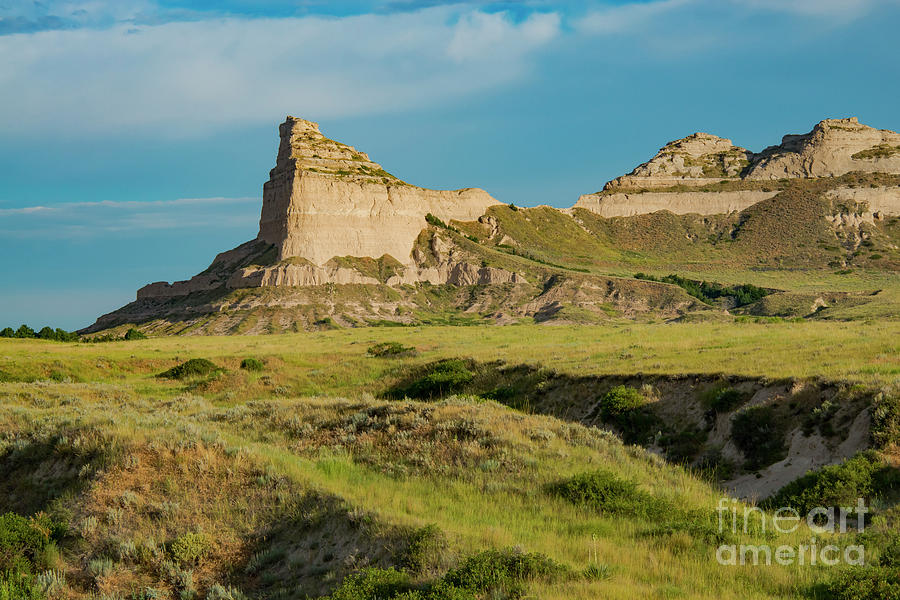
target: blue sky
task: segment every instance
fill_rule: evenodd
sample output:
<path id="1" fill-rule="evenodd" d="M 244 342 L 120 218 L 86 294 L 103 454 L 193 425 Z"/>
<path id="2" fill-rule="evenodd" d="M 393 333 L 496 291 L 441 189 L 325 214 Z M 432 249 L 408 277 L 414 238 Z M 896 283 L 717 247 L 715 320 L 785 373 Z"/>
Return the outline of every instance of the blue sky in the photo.
<path id="1" fill-rule="evenodd" d="M 390 171 L 415 184 L 436 188 L 483 187 L 504 203 L 567 206 L 648 158 L 666 142 L 700 130 L 721 135 L 755 151 L 779 141 L 782 134 L 804 132 L 822 118 L 854 115 L 876 127 L 900 130 L 900 40 L 900 0 L 659 0 L 651 2 L 418 2 L 399 0 L 340 2 L 306 1 L 0 0 L 0 246 L 4 275 L 0 291 L 0 325 L 81 327 L 134 298 L 135 289 L 150 281 L 184 279 L 204 269 L 215 254 L 256 236 L 262 185 L 274 163 L 278 124 L 287 113 L 319 121 L 325 134 L 365 150 Z"/>

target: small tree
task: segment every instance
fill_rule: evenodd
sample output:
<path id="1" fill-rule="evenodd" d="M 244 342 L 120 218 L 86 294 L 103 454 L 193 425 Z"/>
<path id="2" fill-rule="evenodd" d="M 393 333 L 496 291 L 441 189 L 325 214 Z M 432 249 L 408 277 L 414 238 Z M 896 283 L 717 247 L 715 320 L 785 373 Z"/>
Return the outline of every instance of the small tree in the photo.
<path id="1" fill-rule="evenodd" d="M 35 338 L 36 334 L 34 330 L 23 323 L 18 329 L 15 334 L 15 338 Z"/>

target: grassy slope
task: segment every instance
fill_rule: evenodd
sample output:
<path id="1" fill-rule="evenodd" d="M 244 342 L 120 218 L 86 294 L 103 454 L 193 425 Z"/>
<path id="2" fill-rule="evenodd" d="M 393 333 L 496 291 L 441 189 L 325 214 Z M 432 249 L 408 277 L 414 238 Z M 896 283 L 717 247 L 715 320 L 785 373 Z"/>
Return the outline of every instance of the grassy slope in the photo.
<path id="1" fill-rule="evenodd" d="M 637 518 L 606 516 L 572 506 L 541 492 L 544 483 L 601 466 L 638 482 L 641 488 L 682 508 L 711 514 L 718 494 L 701 481 L 634 448 L 627 448 L 609 435 L 546 417 L 523 416 L 501 406 L 457 401 L 433 405 L 395 403 L 389 407 L 371 400 L 283 399 L 245 404 L 213 403 L 193 395 L 162 402 L 130 385 L 60 384 L 3 384 L 0 434 L 6 439 L 65 439 L 75 446 L 116 448 L 115 457 L 79 492 L 66 494 L 48 507 L 76 532 L 64 546 L 59 567 L 67 573 L 69 596 L 85 597 L 94 590 L 170 589 L 164 561 L 176 536 L 199 531 L 211 539 L 210 553 L 193 568 L 195 585 L 202 590 L 214 582 L 230 582 L 250 591 L 264 587 L 267 568 L 279 573 L 295 559 L 296 581 L 307 592 L 329 587 L 347 567 L 329 558 L 316 572 L 304 560 L 310 545 L 370 550 L 364 541 L 339 538 L 341 518 L 352 518 L 353 512 L 328 515 L 336 524 L 324 530 L 311 529 L 309 517 L 292 516 L 292 499 L 306 492 L 334 498 L 379 524 L 376 532 L 435 524 L 448 536 L 452 556 L 464 556 L 483 549 L 519 545 L 529 551 L 541 552 L 577 570 L 596 560 L 612 569 L 609 581 L 574 580 L 540 588 L 541 598 L 632 598 L 636 592 L 647 597 L 724 598 L 792 598 L 823 575 L 821 568 L 721 568 L 713 561 L 712 546 L 684 531 L 658 531 L 658 524 Z M 277 550 L 261 572 L 248 577 L 245 566 L 253 553 Z M 90 573 L 89 560 L 112 556 L 113 570 L 100 578 Z M 69 447 L 58 442 L 48 452 L 48 462 Z M 287 535 L 271 535 L 278 523 L 288 527 Z M 805 532 L 780 540 L 797 544 Z M 133 543 L 138 551 L 123 551 L 122 543 Z M 378 421 L 395 423 L 385 432 Z M 38 476 L 53 479 L 52 469 Z M 296 588 L 286 597 L 302 597 Z M 459 437 L 464 428 L 473 438 Z"/>

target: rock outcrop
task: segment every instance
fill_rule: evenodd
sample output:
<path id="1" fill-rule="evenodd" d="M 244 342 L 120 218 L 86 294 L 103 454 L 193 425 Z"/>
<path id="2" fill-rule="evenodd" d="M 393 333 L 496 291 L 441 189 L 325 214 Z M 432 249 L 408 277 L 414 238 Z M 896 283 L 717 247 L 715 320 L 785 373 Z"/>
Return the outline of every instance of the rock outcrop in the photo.
<path id="1" fill-rule="evenodd" d="M 750 163 L 753 154 L 744 148 L 734 146 L 730 140 L 699 132 L 684 138 L 668 143 L 649 161 L 639 166 L 627 175 L 621 176 L 607 183 L 603 189 L 610 191 L 624 189 L 658 188 L 679 185 L 700 186 L 717 182 L 724 178 L 737 178 Z"/>
<path id="2" fill-rule="evenodd" d="M 486 266 L 477 267 L 459 256 L 441 256 L 436 265 L 417 265 L 412 253 L 418 235 L 429 225 L 425 217 L 430 214 L 444 222 L 477 219 L 498 202 L 483 190 L 472 188 L 450 191 L 436 191 L 413 186 L 388 173 L 365 153 L 324 136 L 316 123 L 290 116 L 279 126 L 280 142 L 275 166 L 263 188 L 263 203 L 257 239 L 218 255 L 208 269 L 187 281 L 151 283 L 138 291 L 137 300 L 166 299 L 221 290 L 227 291 L 244 288 L 310 286 L 329 284 L 377 284 L 400 285 L 421 282 L 457 285 L 522 282 L 522 275 Z M 390 276 L 380 279 L 353 267 L 353 258 L 379 257 L 392 264 Z"/>
<path id="3" fill-rule="evenodd" d="M 879 130 L 859 123 L 856 117 L 842 119 L 829 119 L 821 121 L 808 134 L 784 136 L 782 144 L 768 148 L 753 157 L 752 165 L 745 177 L 751 179 L 763 179 L 833 177 L 856 171 L 878 173 L 900 173 L 900 134 L 886 130 Z"/>
<path id="4" fill-rule="evenodd" d="M 405 264 L 412 263 L 410 253 L 416 237 L 426 225 L 425 216 L 429 213 L 445 221 L 478 219 L 488 207 L 498 203 L 486 191 L 473 188 L 451 191 L 438 191 L 411 186 L 388 173 L 364 153 L 325 137 L 314 122 L 290 117 L 279 127 L 281 138 L 276 165 L 263 189 L 263 205 L 258 239 L 276 246 L 279 260 L 301 256 L 319 266 L 336 256 L 378 257 L 387 254 Z"/>
<path id="5" fill-rule="evenodd" d="M 665 210 L 678 214 L 718 214 L 741 211 L 778 193 L 776 189 L 766 189 L 763 182 L 775 180 L 836 177 L 853 172 L 878 173 L 900 173 L 900 134 L 863 125 L 854 117 L 845 119 L 828 119 L 820 122 L 807 135 L 785 135 L 780 145 L 770 147 L 757 154 L 732 144 L 730 140 L 704 133 L 697 133 L 667 144 L 650 160 L 629 173 L 608 182 L 601 192 L 581 196 L 575 207 L 590 210 L 605 217 L 631 216 Z M 871 192 L 866 194 L 873 211 L 899 215 L 889 190 L 887 196 Z"/>

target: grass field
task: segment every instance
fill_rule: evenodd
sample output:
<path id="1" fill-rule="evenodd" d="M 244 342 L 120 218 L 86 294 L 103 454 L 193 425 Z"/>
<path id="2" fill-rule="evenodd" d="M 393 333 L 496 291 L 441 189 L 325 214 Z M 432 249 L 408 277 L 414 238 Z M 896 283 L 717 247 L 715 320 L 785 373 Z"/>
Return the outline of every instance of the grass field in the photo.
<path id="1" fill-rule="evenodd" d="M 706 480 L 603 431 L 545 416 L 528 415 L 484 399 L 452 397 L 436 403 L 374 400 L 404 369 L 441 358 L 462 357 L 539 365 L 573 376 L 648 373 L 671 375 L 721 373 L 771 378 L 816 378 L 892 388 L 900 379 L 900 325 L 895 321 L 845 323 L 822 321 L 760 323 L 726 322 L 617 324 L 608 326 L 380 327 L 282 335 L 166 338 L 100 343 L 61 343 L 0 339 L 0 438 L 2 445 L 0 504 L 25 516 L 41 511 L 66 524 L 68 533 L 51 542 L 53 550 L 28 559 L 42 598 L 299 598 L 335 592 L 334 599 L 393 597 L 404 589 L 415 597 L 661 598 L 818 598 L 843 570 L 819 566 L 722 566 L 715 561 L 715 546 L 723 541 L 801 545 L 813 536 L 805 527 L 787 536 L 751 528 L 748 534 L 716 533 L 715 506 L 722 494 Z M 548 491 L 552 484 L 599 469 L 636 488 L 616 506 L 575 505 Z M 474 561 L 495 575 L 504 570 L 478 553 L 492 549 L 560 564 L 564 574 L 533 573 L 442 593 Z M 353 572 L 391 578 L 389 567 L 398 567 L 400 583 L 378 595 L 355 582 Z M 215 371 L 171 379 L 156 376 L 194 357 L 211 360 Z M 370 346 L 391 341 L 416 349 L 397 358 L 369 357 Z M 881 528 L 890 527 L 890 507 L 884 504 Z M 852 535 L 835 538 L 842 545 L 857 539 Z M 869 542 L 877 555 L 885 543 Z M 250 357 L 260 364 L 240 367 Z"/>
<path id="2" fill-rule="evenodd" d="M 367 358 L 367 349 L 375 343 L 393 341 L 417 348 L 418 356 L 398 359 L 405 364 L 465 355 L 480 360 L 502 360 L 512 364 L 525 363 L 538 364 L 572 374 L 684 374 L 719 373 L 776 378 L 795 377 L 819 377 L 877 383 L 893 383 L 900 377 L 900 321 L 846 323 L 825 321 L 758 323 L 732 320 L 728 322 L 671 323 L 627 323 L 607 326 L 537 325 L 446 327 L 376 327 L 280 335 L 203 337 L 171 337 L 128 342 L 65 344 L 46 343 L 34 340 L 0 340 L 0 370 L 8 380 L 32 380 L 68 378 L 75 381 L 128 382 L 146 389 L 167 389 L 173 385 L 150 376 L 192 357 L 209 358 L 235 371 L 243 357 L 272 358 L 276 366 L 268 375 L 280 385 L 289 385 L 292 393 L 303 395 L 372 392 L 386 372 L 396 366 L 396 361 L 388 362 Z"/>

